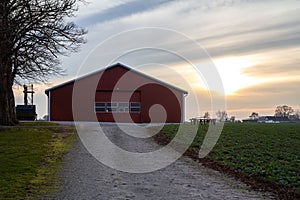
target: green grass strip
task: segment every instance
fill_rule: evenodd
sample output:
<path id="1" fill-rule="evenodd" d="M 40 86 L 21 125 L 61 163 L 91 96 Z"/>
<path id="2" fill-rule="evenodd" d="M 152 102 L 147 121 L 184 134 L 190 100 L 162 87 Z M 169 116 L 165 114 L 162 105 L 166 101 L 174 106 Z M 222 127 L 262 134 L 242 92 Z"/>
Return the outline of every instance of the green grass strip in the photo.
<path id="1" fill-rule="evenodd" d="M 58 125 L 60 124 L 51 122 L 43 121 L 35 121 L 31 122 L 21 122 L 16 126 L 60 126 Z"/>
<path id="2" fill-rule="evenodd" d="M 45 194 L 55 187 L 53 185 L 58 164 L 65 152 L 71 147 L 72 141 L 74 136 L 71 134 L 63 133 L 57 134 L 52 131 L 47 129 L 31 128 L 23 129 L 14 128 L 0 131 L 0 199 L 35 199 L 39 196 Z"/>

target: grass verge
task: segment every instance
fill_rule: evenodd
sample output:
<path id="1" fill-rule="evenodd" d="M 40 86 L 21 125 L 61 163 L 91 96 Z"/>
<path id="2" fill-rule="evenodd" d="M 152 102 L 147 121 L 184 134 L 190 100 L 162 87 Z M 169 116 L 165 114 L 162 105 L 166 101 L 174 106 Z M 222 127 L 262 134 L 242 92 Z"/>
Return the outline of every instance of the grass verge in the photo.
<path id="1" fill-rule="evenodd" d="M 0 163 L 1 161 L 0 170 L 0 199 L 36 199 L 42 195 L 55 189 L 55 177 L 59 164 L 59 162 L 66 151 L 71 147 L 74 136 L 72 133 L 72 128 L 68 127 L 63 131 L 59 128 L 59 135 L 55 129 L 39 128 L 13 128 L 0 130 Z"/>
<path id="2" fill-rule="evenodd" d="M 51 122 L 43 121 L 34 121 L 30 122 L 21 122 L 16 126 L 60 126 L 58 125 L 60 124 Z"/>
<path id="3" fill-rule="evenodd" d="M 221 135 L 215 147 L 205 159 L 198 159 L 206 165 L 213 168 L 229 173 L 236 176 L 257 189 L 269 190 L 278 194 L 280 198 L 287 199 L 299 198 L 300 192 L 300 124 L 294 123 L 268 124 L 255 123 L 231 124 L 225 124 Z M 208 128 L 207 124 L 206 126 L 199 126 L 198 133 L 186 154 L 194 158 L 198 158 L 198 153 Z M 166 143 L 172 139 L 176 133 L 179 125 L 166 125 L 156 137 L 156 141 Z"/>

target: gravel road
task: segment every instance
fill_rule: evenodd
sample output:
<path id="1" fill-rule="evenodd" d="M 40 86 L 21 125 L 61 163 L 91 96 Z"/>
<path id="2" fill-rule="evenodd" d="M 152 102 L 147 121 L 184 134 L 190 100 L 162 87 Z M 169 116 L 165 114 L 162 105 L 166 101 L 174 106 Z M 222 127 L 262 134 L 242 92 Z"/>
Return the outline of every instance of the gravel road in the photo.
<path id="1" fill-rule="evenodd" d="M 136 174 L 121 172 L 110 168 L 96 160 L 86 149 L 77 135 L 73 149 L 67 154 L 63 162 L 63 168 L 60 174 L 62 180 L 62 184 L 58 192 L 51 196 L 55 199 L 137 199 L 226 199 L 269 199 L 273 198 L 270 194 L 260 192 L 252 191 L 244 184 L 213 170 L 204 167 L 200 164 L 186 157 L 182 157 L 174 163 L 163 169 L 150 173 Z M 135 152 L 139 152 L 143 151 L 148 152 L 160 148 L 152 139 L 135 139 L 125 134 L 115 125 L 102 125 L 103 129 L 110 140 L 124 149 Z"/>

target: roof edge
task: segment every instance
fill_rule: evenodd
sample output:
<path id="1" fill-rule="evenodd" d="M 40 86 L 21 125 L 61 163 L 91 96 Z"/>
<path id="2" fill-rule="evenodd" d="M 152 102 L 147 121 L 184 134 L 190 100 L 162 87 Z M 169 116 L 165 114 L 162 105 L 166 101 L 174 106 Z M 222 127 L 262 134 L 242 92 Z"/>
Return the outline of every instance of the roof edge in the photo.
<path id="1" fill-rule="evenodd" d="M 141 72 L 126 65 L 122 63 L 118 62 L 118 63 L 113 64 L 104 68 L 87 74 L 77 78 L 73 79 L 70 80 L 52 87 L 45 90 L 45 94 L 48 95 L 50 91 L 69 84 L 75 82 L 76 80 L 80 80 L 82 79 L 93 75 L 117 66 L 120 66 L 128 70 L 133 72 L 146 78 L 152 79 L 154 81 L 162 84 L 166 86 L 174 89 L 183 93 L 184 94 L 188 94 L 188 92 L 180 88 L 170 84 L 162 81 L 158 79 Z"/>

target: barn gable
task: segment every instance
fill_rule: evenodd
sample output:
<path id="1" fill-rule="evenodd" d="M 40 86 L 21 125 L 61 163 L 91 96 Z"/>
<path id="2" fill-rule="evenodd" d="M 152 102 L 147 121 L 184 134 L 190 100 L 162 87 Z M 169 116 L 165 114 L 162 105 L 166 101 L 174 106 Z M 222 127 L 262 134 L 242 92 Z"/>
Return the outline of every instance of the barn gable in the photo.
<path id="1" fill-rule="evenodd" d="M 122 68 L 126 71 L 130 71 L 135 73 L 146 78 L 154 81 L 161 84 L 179 91 L 185 94 L 188 94 L 188 92 L 182 89 L 165 82 L 162 81 L 153 77 L 138 71 L 125 65 L 121 63 L 117 63 L 100 70 L 98 70 L 89 74 L 83 76 L 76 79 L 73 79 L 64 83 L 58 85 L 45 90 L 46 95 L 48 95 L 49 91 L 54 90 L 61 87 L 65 86 L 69 84 L 73 84 L 76 81 L 78 81 L 82 79 L 88 78 L 91 76 L 102 73 L 102 72 L 117 68 L 117 67 Z"/>

